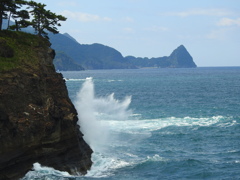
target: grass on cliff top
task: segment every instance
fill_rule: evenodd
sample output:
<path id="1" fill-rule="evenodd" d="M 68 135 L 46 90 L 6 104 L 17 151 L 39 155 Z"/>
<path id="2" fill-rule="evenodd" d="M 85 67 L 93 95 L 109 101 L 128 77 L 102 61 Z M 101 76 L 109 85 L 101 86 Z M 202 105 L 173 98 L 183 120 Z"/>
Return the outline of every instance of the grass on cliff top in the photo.
<path id="1" fill-rule="evenodd" d="M 0 71 L 6 71 L 11 70 L 17 68 L 23 69 L 29 66 L 33 68 L 38 65 L 38 57 L 37 53 L 39 48 L 44 48 L 48 47 L 49 43 L 48 40 L 32 34 L 21 32 L 20 32 L 4 30 L 0 32 Z"/>

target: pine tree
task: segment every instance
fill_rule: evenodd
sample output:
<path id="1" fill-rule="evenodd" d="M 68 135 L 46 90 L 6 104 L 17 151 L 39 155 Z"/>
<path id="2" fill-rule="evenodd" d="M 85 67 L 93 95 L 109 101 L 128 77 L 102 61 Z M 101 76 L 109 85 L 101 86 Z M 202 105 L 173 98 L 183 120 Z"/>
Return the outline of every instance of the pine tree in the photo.
<path id="1" fill-rule="evenodd" d="M 12 16 L 12 17 L 15 21 L 15 25 L 10 26 L 10 29 L 18 31 L 19 30 L 22 28 L 25 28 L 31 25 L 31 22 L 30 21 L 26 21 L 30 18 L 28 11 L 24 10 L 22 10 L 17 12 L 13 15 Z"/>
<path id="2" fill-rule="evenodd" d="M 13 4 L 12 0 L 1 0 L 0 3 L 0 30 L 2 30 L 2 27 L 3 19 L 7 19 L 8 17 L 7 11 L 8 12 L 9 12 L 11 8 L 11 7 Z"/>
<path id="3" fill-rule="evenodd" d="M 21 28 L 29 27 L 30 23 L 29 21 L 26 21 L 30 18 L 29 13 L 27 10 L 21 9 L 23 5 L 27 5 L 27 1 L 21 0 L 14 0 L 13 3 L 13 4 L 10 9 L 9 20 L 10 22 L 10 18 L 14 19 L 15 21 L 15 25 L 12 25 L 10 28 L 13 30 L 17 30 L 17 31 Z M 8 23 L 8 29 L 9 27 L 9 21 Z"/>
<path id="4" fill-rule="evenodd" d="M 33 1 L 31 1 L 28 3 L 32 9 L 30 12 L 32 15 L 33 16 L 32 25 L 38 35 L 40 36 L 45 35 L 43 36 L 47 37 L 47 32 L 44 30 L 46 30 L 55 34 L 59 32 L 56 27 L 56 26 L 60 26 L 62 25 L 58 22 L 61 21 L 65 21 L 66 19 L 64 16 L 58 15 L 50 11 L 45 9 L 46 4 L 37 3 Z"/>
<path id="5" fill-rule="evenodd" d="M 66 19 L 63 15 L 58 15 L 50 11 L 45 9 L 46 5 L 41 3 L 38 3 L 32 0 L 28 2 L 29 1 L 21 0 L 1 0 L 0 3 L 0 30 L 2 30 L 2 27 L 3 19 L 8 19 L 10 23 L 11 18 L 15 20 L 15 25 L 10 26 L 11 29 L 14 29 L 18 31 L 21 28 L 31 26 L 35 29 L 36 33 L 40 36 L 45 35 L 43 36 L 47 37 L 47 32 L 51 32 L 55 34 L 59 32 L 57 28 L 57 26 L 61 26 L 62 25 L 58 22 L 61 21 L 65 21 Z M 27 10 L 22 9 L 23 4 L 28 6 Z M 29 21 L 27 20 L 30 19 L 30 15 L 32 15 L 32 19 L 33 20 Z M 8 25 L 9 27 L 9 22 Z"/>

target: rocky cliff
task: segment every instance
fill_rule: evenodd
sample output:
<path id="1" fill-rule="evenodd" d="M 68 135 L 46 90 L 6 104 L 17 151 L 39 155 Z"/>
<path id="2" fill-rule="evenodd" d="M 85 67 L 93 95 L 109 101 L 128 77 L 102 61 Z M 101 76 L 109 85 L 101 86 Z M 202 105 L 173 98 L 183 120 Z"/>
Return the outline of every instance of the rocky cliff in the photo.
<path id="1" fill-rule="evenodd" d="M 72 174 L 80 172 L 84 175 L 91 166 L 91 156 L 92 150 L 83 139 L 83 135 L 79 130 L 77 113 L 69 98 L 65 83 L 61 74 L 56 73 L 52 62 L 55 54 L 53 50 L 49 48 L 50 44 L 47 40 L 29 34 L 17 32 L 2 31 L 0 34 L 0 125 L 0 179 L 17 179 L 23 177 L 32 167 L 33 163 L 38 162 L 43 165 L 52 167 L 59 170 L 67 171 Z"/>

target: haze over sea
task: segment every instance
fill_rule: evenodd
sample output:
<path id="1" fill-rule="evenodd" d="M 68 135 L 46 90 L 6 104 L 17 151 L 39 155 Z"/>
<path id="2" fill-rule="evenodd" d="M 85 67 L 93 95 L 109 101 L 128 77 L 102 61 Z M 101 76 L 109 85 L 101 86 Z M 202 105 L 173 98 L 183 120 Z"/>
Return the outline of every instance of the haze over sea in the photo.
<path id="1" fill-rule="evenodd" d="M 171 69 L 146 69 L 124 70 L 98 70 L 71 72 L 62 72 L 65 78 L 70 97 L 78 110 L 81 127 L 81 131 L 85 134 L 84 138 L 90 145 L 94 151 L 92 159 L 94 163 L 92 168 L 86 176 L 71 176 L 65 172 L 60 172 L 48 167 L 42 167 L 38 164 L 34 164 L 35 171 L 30 172 L 22 179 L 95 179 L 118 180 L 146 179 L 150 180 L 163 179 L 240 179 L 240 67 L 221 67 L 215 68 Z"/>

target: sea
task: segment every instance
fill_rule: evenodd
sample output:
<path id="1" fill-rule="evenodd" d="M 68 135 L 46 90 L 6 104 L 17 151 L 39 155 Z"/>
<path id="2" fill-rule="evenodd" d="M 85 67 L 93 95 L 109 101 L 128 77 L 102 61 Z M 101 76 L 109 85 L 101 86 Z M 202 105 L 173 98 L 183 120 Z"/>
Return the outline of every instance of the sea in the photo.
<path id="1" fill-rule="evenodd" d="M 93 166 L 85 176 L 74 176 L 37 163 L 33 164 L 33 169 L 26 174 L 21 180 L 59 180 L 145 180 L 178 180 L 193 179 L 234 180 L 240 179 L 240 67 L 201 67 L 199 68 L 164 69 L 154 68 L 138 69 L 70 71 L 62 72 L 67 86 L 69 95 L 78 112 L 80 129 L 83 133 L 85 141 L 90 145 L 94 152 L 92 156 Z"/>

